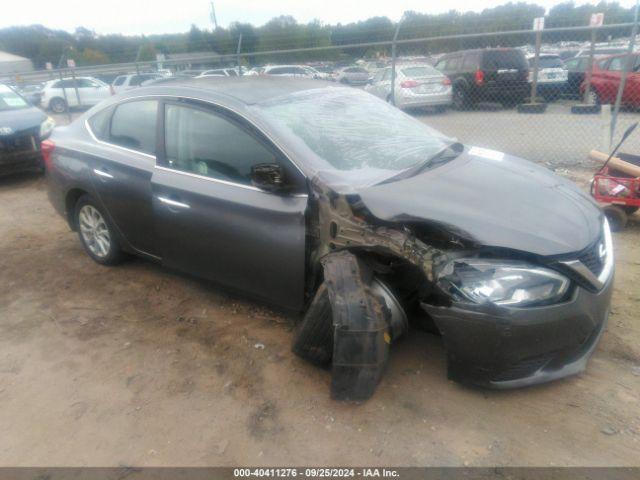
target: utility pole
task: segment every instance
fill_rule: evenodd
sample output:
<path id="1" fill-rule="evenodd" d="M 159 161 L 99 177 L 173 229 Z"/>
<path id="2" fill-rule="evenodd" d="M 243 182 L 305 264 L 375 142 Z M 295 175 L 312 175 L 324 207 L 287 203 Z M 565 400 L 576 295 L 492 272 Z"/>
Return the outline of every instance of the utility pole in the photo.
<path id="1" fill-rule="evenodd" d="M 634 22 L 632 28 L 631 36 L 628 47 L 627 55 L 625 59 L 625 64 L 621 73 L 621 78 L 614 107 L 611 124 L 611 133 L 610 138 L 613 140 L 615 133 L 617 119 L 625 86 L 628 72 L 631 68 L 634 59 L 632 56 L 634 49 L 636 37 L 638 30 L 638 19 L 640 0 L 636 0 L 634 15 Z"/>
<path id="2" fill-rule="evenodd" d="M 210 3 L 210 18 L 215 30 L 217 30 L 218 29 L 217 18 L 216 16 L 214 3 L 212 0 Z"/>
<path id="3" fill-rule="evenodd" d="M 395 106 L 395 93 L 396 71 L 397 47 L 397 40 L 399 33 L 401 25 L 404 19 L 404 13 L 396 27 L 394 34 L 392 46 L 392 56 L 391 79 L 391 90 L 390 94 L 391 104 Z"/>
<path id="4" fill-rule="evenodd" d="M 237 62 L 238 74 L 240 76 L 242 75 L 241 56 L 240 54 L 241 50 L 242 42 L 242 33 L 240 33 L 238 41 L 236 54 L 237 58 Z"/>

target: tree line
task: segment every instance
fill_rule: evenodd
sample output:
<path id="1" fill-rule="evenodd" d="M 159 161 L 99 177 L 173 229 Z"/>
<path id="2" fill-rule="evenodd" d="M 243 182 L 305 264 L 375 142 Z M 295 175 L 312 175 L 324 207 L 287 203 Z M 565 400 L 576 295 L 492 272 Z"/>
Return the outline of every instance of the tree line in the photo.
<path id="1" fill-rule="evenodd" d="M 0 50 L 29 58 L 37 68 L 43 68 L 46 62 L 51 62 L 54 68 L 72 57 L 78 65 L 88 65 L 155 60 L 157 53 L 170 54 L 208 51 L 223 54 L 236 53 L 238 38 L 242 33 L 242 52 L 257 52 L 314 47 L 323 47 L 392 40 L 396 24 L 386 17 L 375 17 L 353 23 L 330 25 L 315 20 L 308 23 L 300 23 L 290 16 L 279 16 L 258 27 L 242 22 L 232 23 L 228 28 L 200 29 L 194 25 L 185 33 L 131 36 L 117 34 L 99 35 L 84 27 L 79 27 L 72 33 L 60 30 L 53 30 L 41 25 L 11 27 L 0 29 Z M 556 5 L 545 13 L 544 7 L 531 3 L 509 3 L 479 12 L 460 12 L 452 10 L 441 14 L 431 14 L 412 11 L 405 12 L 399 38 L 403 39 L 531 29 L 533 18 L 546 16 L 545 27 L 587 26 L 591 13 L 601 12 L 605 13 L 605 24 L 633 22 L 633 8 L 626 8 L 615 2 L 602 1 L 596 5 L 577 5 L 571 1 Z M 506 34 L 479 39 L 451 38 L 401 46 L 400 53 L 423 55 L 468 48 L 488 46 L 517 46 L 531 42 L 531 35 Z M 389 54 L 388 47 L 348 48 L 323 51 L 265 55 L 253 59 L 244 57 L 251 63 L 327 60 L 383 56 Z M 558 32 L 544 37 L 546 42 L 588 40 L 589 32 Z M 629 36 L 629 29 L 607 30 L 600 40 Z"/>

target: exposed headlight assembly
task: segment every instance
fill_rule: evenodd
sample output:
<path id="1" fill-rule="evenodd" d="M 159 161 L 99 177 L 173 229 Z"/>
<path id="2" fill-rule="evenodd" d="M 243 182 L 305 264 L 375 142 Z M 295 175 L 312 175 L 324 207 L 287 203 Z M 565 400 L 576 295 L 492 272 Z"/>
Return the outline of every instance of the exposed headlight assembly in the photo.
<path id="1" fill-rule="evenodd" d="M 450 261 L 440 270 L 437 276 L 438 284 L 443 290 L 451 295 L 454 300 L 462 302 L 470 302 L 478 304 L 491 303 L 498 305 L 514 307 L 521 307 L 555 303 L 561 300 L 567 291 L 570 282 L 566 277 L 552 270 L 519 261 L 503 261 L 487 259 L 464 258 Z"/>
<path id="2" fill-rule="evenodd" d="M 44 139 L 50 135 L 53 130 L 55 126 L 55 121 L 49 116 L 41 123 L 39 135 L 40 139 Z"/>

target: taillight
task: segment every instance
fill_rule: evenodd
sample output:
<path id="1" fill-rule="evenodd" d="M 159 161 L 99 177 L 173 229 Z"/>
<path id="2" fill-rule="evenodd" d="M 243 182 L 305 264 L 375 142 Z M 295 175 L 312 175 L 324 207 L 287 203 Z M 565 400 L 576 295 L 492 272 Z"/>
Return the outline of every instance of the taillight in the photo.
<path id="1" fill-rule="evenodd" d="M 45 140 L 41 142 L 41 152 L 43 159 L 45 167 L 49 170 L 52 166 L 52 155 L 55 148 L 55 143 L 51 140 Z"/>
<path id="2" fill-rule="evenodd" d="M 447 86 L 451 85 L 451 81 L 446 75 L 442 80 L 442 84 L 446 86 Z"/>
<path id="3" fill-rule="evenodd" d="M 415 80 L 406 80 L 402 82 L 401 82 L 400 86 L 403 88 L 413 88 L 418 86 L 420 84 Z"/>
<path id="4" fill-rule="evenodd" d="M 474 80 L 477 85 L 482 85 L 484 82 L 484 71 L 477 69 L 474 76 Z"/>

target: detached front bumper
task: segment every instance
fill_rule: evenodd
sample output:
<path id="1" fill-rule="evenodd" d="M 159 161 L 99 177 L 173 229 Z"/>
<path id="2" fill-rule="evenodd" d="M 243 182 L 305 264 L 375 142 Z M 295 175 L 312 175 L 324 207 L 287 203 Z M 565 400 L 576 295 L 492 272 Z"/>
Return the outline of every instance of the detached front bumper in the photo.
<path id="1" fill-rule="evenodd" d="M 561 304 L 530 308 L 510 308 L 487 305 L 454 304 L 450 307 L 438 307 L 422 303 L 422 307 L 432 318 L 442 334 L 448 356 L 448 375 L 450 379 L 496 389 L 516 388 L 547 382 L 575 374 L 583 371 L 605 328 L 608 316 L 614 275 L 613 271 L 604 287 L 595 294 L 577 286 L 570 300 Z"/>

